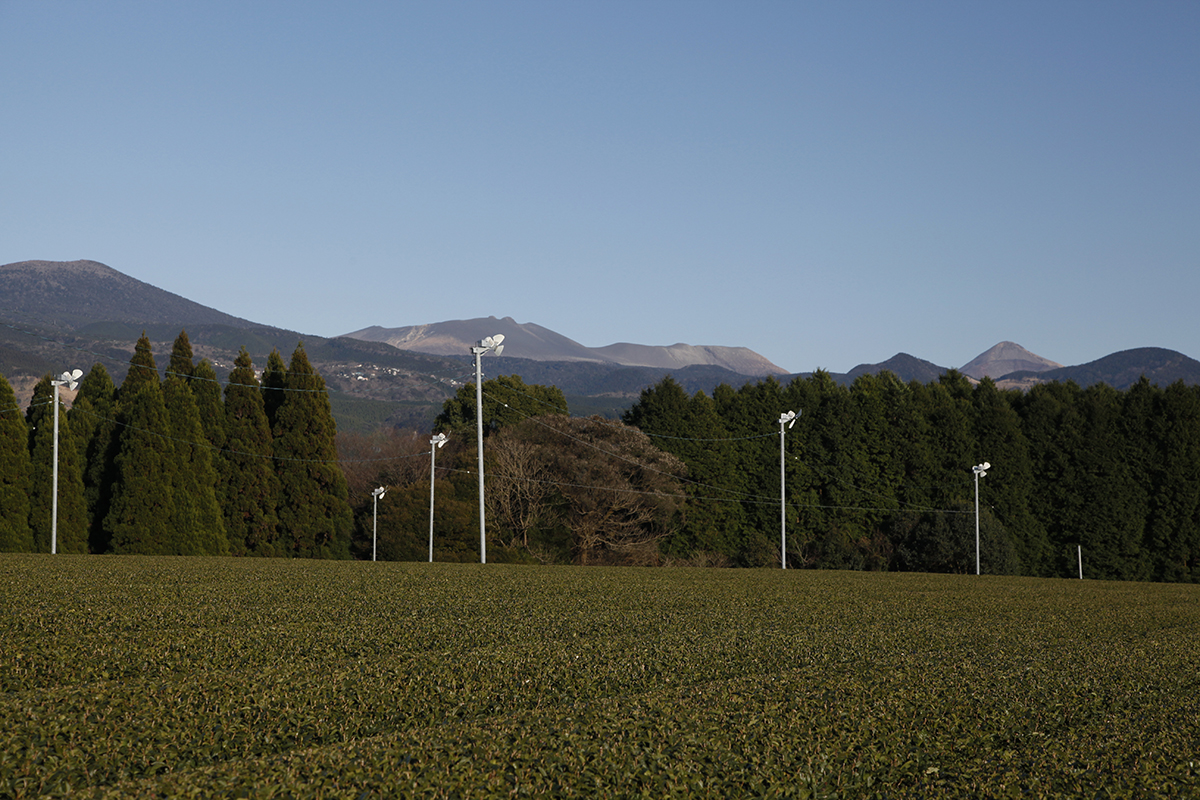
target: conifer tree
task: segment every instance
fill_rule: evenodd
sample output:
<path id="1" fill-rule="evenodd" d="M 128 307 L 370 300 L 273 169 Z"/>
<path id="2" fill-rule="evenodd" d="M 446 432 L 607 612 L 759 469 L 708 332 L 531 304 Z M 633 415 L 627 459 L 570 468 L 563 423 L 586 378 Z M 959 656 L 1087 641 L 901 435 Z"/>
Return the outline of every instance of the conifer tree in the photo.
<path id="1" fill-rule="evenodd" d="M 274 454 L 281 485 L 279 512 L 281 543 L 288 554 L 301 557 L 348 558 L 353 524 L 346 479 L 336 460 L 336 427 L 323 379 L 313 370 L 301 343 L 294 352 L 289 365 L 283 401 L 277 411 L 274 432 Z"/>
<path id="2" fill-rule="evenodd" d="M 273 462 L 272 435 L 264 408 L 264 398 L 255 375 L 250 355 L 243 346 L 238 356 L 225 391 L 225 450 L 220 461 L 220 480 L 225 492 L 223 507 L 231 554 L 275 555 L 278 526 L 277 510 L 279 494 L 279 480 L 275 473 Z"/>
<path id="3" fill-rule="evenodd" d="M 203 358 L 193 369 L 192 378 L 189 384 L 194 395 L 202 429 L 205 437 L 214 450 L 214 465 L 220 461 L 220 451 L 224 449 L 226 439 L 224 406 L 222 400 L 221 387 L 211 362 Z"/>
<path id="4" fill-rule="evenodd" d="M 120 389 L 120 394 L 127 394 L 131 396 L 138 388 L 151 382 L 159 384 L 159 377 L 153 356 L 151 344 L 144 330 L 135 345 L 134 354 L 130 361 L 130 366 Z"/>
<path id="5" fill-rule="evenodd" d="M 265 411 L 268 422 L 274 432 L 277 420 L 277 413 L 284 400 L 286 394 L 287 368 L 279 351 L 273 348 L 268 357 L 267 364 L 262 376 L 261 384 Z"/>
<path id="6" fill-rule="evenodd" d="M 54 389 L 51 375 L 43 377 L 35 387 L 26 422 L 30 432 L 31 472 L 30 503 L 30 526 L 33 532 L 35 551 L 50 553 L 54 512 Z M 73 429 L 67 422 L 66 413 L 60 407 L 58 443 L 58 501 L 55 550 L 61 553 L 88 553 L 88 524 L 82 477 L 82 466 Z"/>
<path id="7" fill-rule="evenodd" d="M 25 420 L 18 407 L 14 392 L 4 375 L 0 375 L 0 552 L 28 552 L 33 550 L 33 540 L 30 524 L 29 490 L 31 468 L 28 443 L 28 430 Z"/>
<path id="8" fill-rule="evenodd" d="M 183 555 L 221 555 L 229 553 L 222 511 L 217 501 L 216 486 L 218 478 L 213 467 L 211 446 L 204 435 L 194 397 L 186 379 L 173 370 L 163 384 L 163 395 L 169 421 L 174 457 L 171 489 L 175 515 L 171 553 Z"/>
<path id="9" fill-rule="evenodd" d="M 83 468 L 84 497 L 88 516 L 89 546 L 92 553 L 105 553 L 109 545 L 103 523 L 108 511 L 115 472 L 114 462 L 119 442 L 119 431 L 116 423 L 117 407 L 117 389 L 106 369 L 97 362 L 82 380 L 68 419 L 73 429 Z"/>
<path id="10" fill-rule="evenodd" d="M 114 463 L 114 477 L 111 504 L 104 520 L 104 527 L 112 552 L 120 554 L 170 554 L 175 552 L 173 524 L 176 518 L 173 494 L 175 462 L 175 454 L 170 435 L 171 427 L 149 342 L 144 333 L 137 345 L 130 369 L 119 393 L 118 419 L 122 432 Z"/>
<path id="11" fill-rule="evenodd" d="M 187 379 L 192 377 L 194 369 L 193 352 L 186 330 L 182 330 L 174 342 L 171 356 L 165 377 L 176 376 Z"/>

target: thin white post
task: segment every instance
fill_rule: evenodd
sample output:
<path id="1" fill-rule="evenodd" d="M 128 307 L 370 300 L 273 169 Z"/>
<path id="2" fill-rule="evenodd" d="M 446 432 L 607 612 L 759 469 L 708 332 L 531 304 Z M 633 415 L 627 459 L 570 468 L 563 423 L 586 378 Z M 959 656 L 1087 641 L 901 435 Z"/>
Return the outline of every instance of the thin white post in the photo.
<path id="1" fill-rule="evenodd" d="M 1077 544 L 1077 553 L 1078 567 L 1079 579 L 1082 580 L 1083 578 L 1081 547 L 1082 546 Z"/>
<path id="2" fill-rule="evenodd" d="M 443 433 L 439 433 L 430 440 L 431 448 L 431 468 L 430 491 L 429 534 L 429 563 L 433 562 L 434 506 L 434 498 L 436 451 L 447 442 L 447 436 Z"/>
<path id="3" fill-rule="evenodd" d="M 378 501 L 386 494 L 386 487 L 381 486 L 372 491 L 374 501 L 373 506 L 373 526 L 372 549 L 372 561 L 376 561 L 377 533 L 377 517 Z"/>
<path id="4" fill-rule="evenodd" d="M 975 526 L 976 574 L 980 576 L 980 545 L 979 522 L 979 478 L 987 474 L 986 470 L 991 469 L 991 464 L 985 461 L 982 464 L 972 467 L 974 475 L 975 489 Z"/>
<path id="5" fill-rule="evenodd" d="M 428 553 L 429 563 L 433 563 L 433 540 L 434 518 L 434 482 L 435 476 L 436 448 L 435 446 L 431 448 L 431 469 L 430 492 L 429 529 L 429 536 Z"/>
<path id="6" fill-rule="evenodd" d="M 781 490 L 781 569 L 786 569 L 786 490 L 785 467 L 785 429 L 782 420 L 780 426 L 780 468 Z"/>
<path id="7" fill-rule="evenodd" d="M 475 357 L 476 379 L 477 454 L 478 458 L 478 493 L 479 515 L 480 551 L 480 564 L 486 563 L 485 505 L 484 488 L 483 424 L 482 417 L 482 386 L 481 357 L 485 349 L 476 346 L 473 350 Z"/>
<path id="8" fill-rule="evenodd" d="M 780 469 L 781 491 L 781 569 L 786 569 L 786 488 L 785 465 L 785 437 L 786 429 L 790 429 L 794 425 L 798 414 L 792 410 L 781 414 L 778 421 L 780 426 Z"/>
<path id="9" fill-rule="evenodd" d="M 980 576 L 980 547 L 979 524 L 979 471 L 975 470 L 975 534 L 976 564 L 976 574 Z"/>
<path id="10" fill-rule="evenodd" d="M 58 463 L 59 459 L 59 381 L 52 381 L 54 389 L 53 452 L 53 464 L 52 473 L 53 477 L 52 502 L 52 519 L 51 554 L 56 554 L 57 540 L 58 483 L 59 467 Z"/>
<path id="11" fill-rule="evenodd" d="M 497 334 L 483 339 L 470 349 L 475 358 L 476 386 L 477 447 L 478 459 L 479 528 L 480 532 L 480 563 L 486 563 L 485 502 L 482 403 L 482 381 L 481 356 L 489 351 L 499 356 L 503 349 L 504 334 Z"/>

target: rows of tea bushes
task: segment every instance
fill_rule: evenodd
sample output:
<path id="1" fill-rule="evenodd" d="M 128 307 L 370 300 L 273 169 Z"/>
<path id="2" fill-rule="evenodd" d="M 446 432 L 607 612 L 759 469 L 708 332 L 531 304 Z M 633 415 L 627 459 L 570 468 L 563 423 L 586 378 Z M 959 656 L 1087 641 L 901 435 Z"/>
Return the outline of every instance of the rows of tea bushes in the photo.
<path id="1" fill-rule="evenodd" d="M 0 566 L 0 797 L 485 797 L 489 796 L 1052 797 L 1185 797 L 1200 794 L 1200 591 L 1196 586 L 939 575 L 804 571 L 578 568 L 314 561 L 3 555 Z"/>

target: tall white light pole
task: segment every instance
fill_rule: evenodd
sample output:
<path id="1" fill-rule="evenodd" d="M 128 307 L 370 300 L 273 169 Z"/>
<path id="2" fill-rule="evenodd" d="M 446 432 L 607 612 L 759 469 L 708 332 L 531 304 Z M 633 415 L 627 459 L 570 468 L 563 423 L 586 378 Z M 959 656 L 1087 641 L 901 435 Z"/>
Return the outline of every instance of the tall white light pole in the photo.
<path id="1" fill-rule="evenodd" d="M 51 380 L 54 387 L 53 446 L 52 489 L 52 509 L 51 554 L 56 554 L 57 548 L 58 477 L 59 427 L 59 387 L 65 385 L 72 391 L 78 386 L 78 380 L 83 374 L 81 370 L 76 369 L 70 372 L 64 372 L 57 379 Z"/>
<path id="2" fill-rule="evenodd" d="M 502 343 L 505 337 L 500 333 L 483 339 L 470 349 L 475 358 L 476 380 L 476 402 L 478 470 L 479 518 L 480 544 L 480 555 L 481 563 L 486 563 L 486 543 L 484 497 L 484 465 L 483 442 L 482 397 L 482 381 L 481 356 L 489 352 L 500 355 L 503 349 Z"/>
<path id="3" fill-rule="evenodd" d="M 431 476 L 430 499 L 429 528 L 429 562 L 433 563 L 433 540 L 434 518 L 434 491 L 436 451 L 446 444 L 447 438 L 446 434 L 442 433 L 438 433 L 430 440 L 431 448 Z"/>
<path id="4" fill-rule="evenodd" d="M 381 486 L 372 491 L 373 501 L 373 537 L 372 562 L 376 561 L 377 531 L 377 513 L 378 501 L 386 494 L 386 487 Z"/>
<path id="5" fill-rule="evenodd" d="M 785 469 L 785 425 L 788 430 L 793 426 L 798 415 L 796 411 L 790 411 L 782 413 L 778 421 L 780 426 L 780 464 L 781 486 L 781 568 L 786 570 L 786 492 Z"/>
<path id="6" fill-rule="evenodd" d="M 985 461 L 981 464 L 973 467 L 975 487 L 975 533 L 976 555 L 976 574 L 980 575 L 980 547 L 979 524 L 979 478 L 987 474 L 987 470 L 991 468 L 990 463 Z"/>

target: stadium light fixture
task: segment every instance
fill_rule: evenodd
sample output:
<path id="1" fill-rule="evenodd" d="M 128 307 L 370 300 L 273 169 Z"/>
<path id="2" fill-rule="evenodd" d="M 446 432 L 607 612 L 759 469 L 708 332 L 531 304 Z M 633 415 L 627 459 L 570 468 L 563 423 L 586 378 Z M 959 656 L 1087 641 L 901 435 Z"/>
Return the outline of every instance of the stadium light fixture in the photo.
<path id="1" fill-rule="evenodd" d="M 378 502 L 386 493 L 386 487 L 380 486 L 372 491 L 373 501 L 373 535 L 372 540 L 373 544 L 372 551 L 372 562 L 376 561 L 377 535 L 377 514 Z"/>
<path id="2" fill-rule="evenodd" d="M 778 421 L 780 426 L 780 465 L 781 487 L 781 568 L 786 570 L 786 491 L 785 468 L 785 436 L 786 430 L 790 430 L 799 415 L 797 411 L 790 411 L 781 414 Z"/>
<path id="3" fill-rule="evenodd" d="M 979 478 L 987 475 L 987 470 L 991 468 L 991 464 L 985 461 L 981 464 L 972 467 L 974 475 L 975 489 L 975 533 L 976 555 L 976 574 L 980 576 L 980 546 L 979 523 Z"/>
<path id="4" fill-rule="evenodd" d="M 431 449 L 431 474 L 430 497 L 429 528 L 429 562 L 433 563 L 433 539 L 434 517 L 434 490 L 435 474 L 436 454 L 437 450 L 444 446 L 447 441 L 447 437 L 445 433 L 439 433 L 430 439 Z"/>
<path id="5" fill-rule="evenodd" d="M 500 356 L 503 350 L 504 335 L 498 334 L 493 336 L 486 337 L 472 347 L 471 351 L 475 358 L 476 386 L 477 449 L 478 457 L 479 530 L 480 534 L 480 563 L 486 563 L 486 543 L 484 497 L 484 466 L 483 443 L 482 398 L 482 381 L 481 356 L 490 352 Z"/>
<path id="6" fill-rule="evenodd" d="M 59 390 L 61 386 L 67 386 L 69 390 L 75 390 L 83 373 L 78 368 L 69 372 L 63 372 L 58 378 L 51 381 L 54 388 L 53 442 L 52 495 L 51 554 L 56 554 L 57 550 L 58 478 L 59 444 Z"/>

